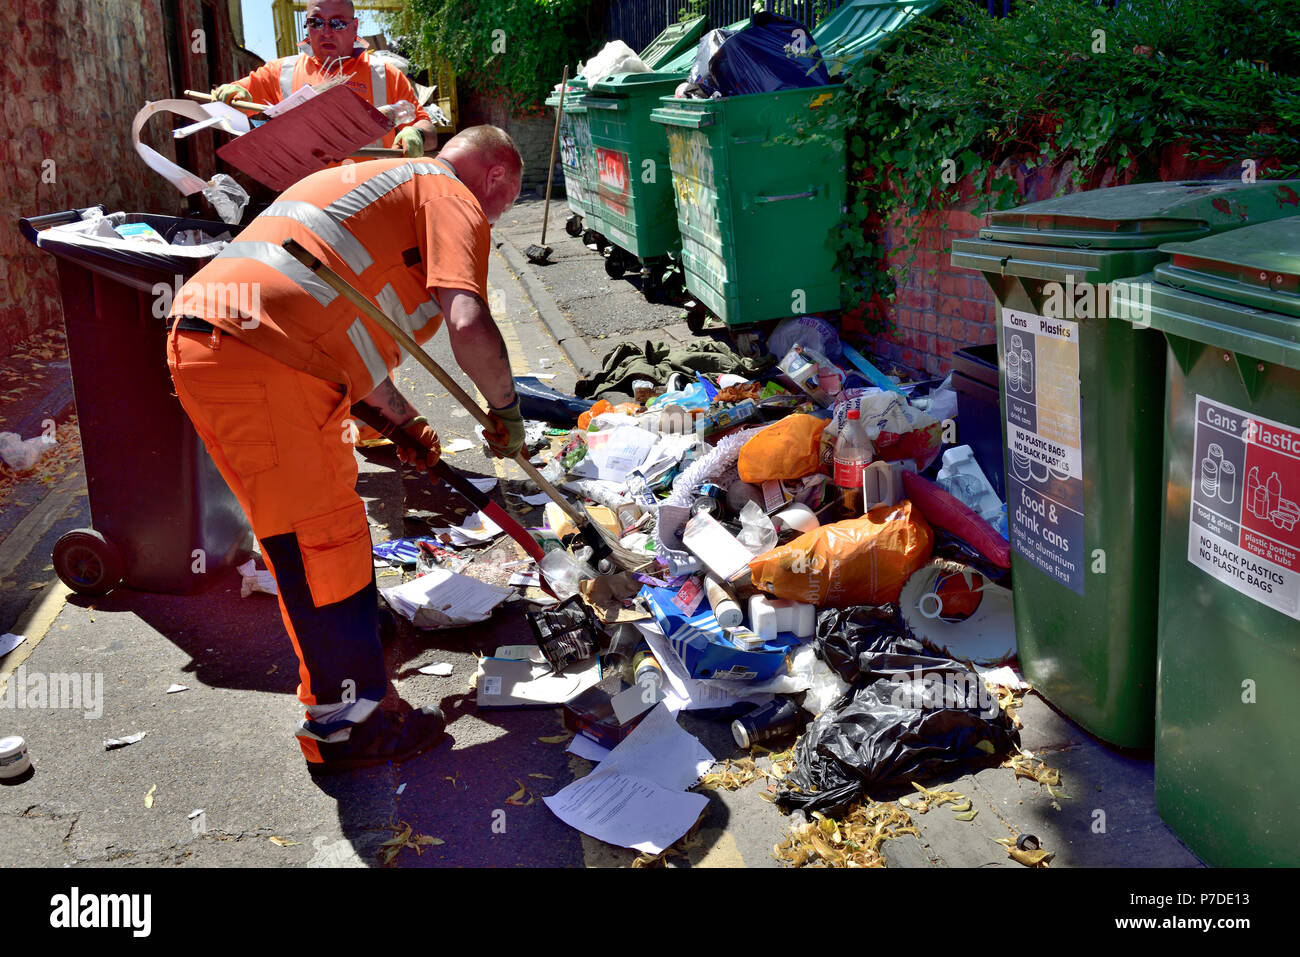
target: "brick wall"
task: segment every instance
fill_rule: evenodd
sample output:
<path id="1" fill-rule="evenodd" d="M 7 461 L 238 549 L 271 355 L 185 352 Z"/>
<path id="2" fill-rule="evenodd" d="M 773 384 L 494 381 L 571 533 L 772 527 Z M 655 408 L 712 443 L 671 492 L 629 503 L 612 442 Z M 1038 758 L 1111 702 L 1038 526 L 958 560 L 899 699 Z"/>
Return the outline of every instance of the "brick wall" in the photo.
<path id="1" fill-rule="evenodd" d="M 550 110 L 522 115 L 511 115 L 500 98 L 484 95 L 469 85 L 460 87 L 460 129 L 479 124 L 496 125 L 506 130 L 516 142 L 523 160 L 523 191 L 544 190 L 554 128 L 554 114 Z M 556 160 L 555 183 L 563 185 L 558 153 Z"/>
<path id="2" fill-rule="evenodd" d="M 63 321 L 54 258 L 31 245 L 17 229 L 17 219 L 101 203 L 109 209 L 169 213 L 181 212 L 183 198 L 171 185 L 147 168 L 132 149 L 130 120 L 145 102 L 173 96 L 162 3 L 124 3 L 113 0 L 0 0 L 10 34 L 3 82 L 4 108 L 0 112 L 0 147 L 5 175 L 0 176 L 0 359 L 9 354 L 17 342 Z M 184 87 L 206 89 L 209 73 L 239 77 L 261 61 L 235 45 L 225 0 L 213 0 L 211 23 L 217 35 L 204 37 L 205 53 L 192 52 L 192 30 L 204 28 L 201 0 L 166 4 L 177 13 L 178 65 Z M 206 178 L 216 172 L 212 134 L 199 134 L 189 168 Z M 146 129 L 145 140 L 162 154 L 175 158 L 175 148 L 157 118 Z"/>
<path id="3" fill-rule="evenodd" d="M 891 222 L 884 232 L 889 264 L 902 267 L 912 250 L 903 246 L 905 223 L 915 225 L 918 253 L 896 290 L 896 300 L 885 313 L 894 331 L 867 337 L 869 348 L 880 358 L 935 377 L 948 374 L 953 351 L 996 341 L 995 299 L 981 273 L 951 266 L 952 241 L 974 237 L 990 220 L 970 213 L 977 205 L 973 183 L 959 183 L 960 200 L 954 208 L 943 211 L 929 211 Z M 1024 204 L 1075 191 L 1072 162 L 1055 167 L 1030 167 L 1020 160 L 1005 162 L 995 174 L 1015 177 Z M 1161 181 L 1237 176 L 1236 167 L 1189 161 L 1182 146 L 1177 144 L 1166 150 L 1159 166 Z M 1099 173 L 1085 188 L 1105 188 L 1128 183 L 1133 176 L 1111 169 Z"/>

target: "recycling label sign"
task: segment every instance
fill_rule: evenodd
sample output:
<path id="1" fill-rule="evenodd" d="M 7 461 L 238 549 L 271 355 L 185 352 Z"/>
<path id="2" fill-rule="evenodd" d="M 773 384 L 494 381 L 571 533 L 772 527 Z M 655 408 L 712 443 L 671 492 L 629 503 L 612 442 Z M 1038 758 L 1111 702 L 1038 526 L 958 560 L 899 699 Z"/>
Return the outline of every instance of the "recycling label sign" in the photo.
<path id="1" fill-rule="evenodd" d="M 1214 578 L 1269 607 L 1300 621 L 1300 500 L 1300 429 L 1257 416 L 1198 395 L 1191 476 L 1192 489 L 1188 560 Z"/>
<path id="2" fill-rule="evenodd" d="M 1010 542 L 1013 549 L 1056 581 L 1083 596 L 1085 568 L 1081 404 L 1079 373 L 1079 323 L 1003 308 L 1002 364 L 1004 372 L 1006 432 L 1010 467 L 1006 476 Z"/>

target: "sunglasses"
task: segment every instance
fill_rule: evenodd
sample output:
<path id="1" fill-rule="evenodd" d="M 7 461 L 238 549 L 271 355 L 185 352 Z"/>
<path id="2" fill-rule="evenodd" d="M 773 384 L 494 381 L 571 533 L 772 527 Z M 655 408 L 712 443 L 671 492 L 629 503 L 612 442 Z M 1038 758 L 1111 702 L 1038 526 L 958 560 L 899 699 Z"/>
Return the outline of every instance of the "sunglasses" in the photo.
<path id="1" fill-rule="evenodd" d="M 350 26 L 350 21 L 340 17 L 332 17 L 327 21 L 319 17 L 313 16 L 305 19 L 305 25 L 308 29 L 317 30 L 322 30 L 327 24 L 332 31 L 339 32 Z"/>

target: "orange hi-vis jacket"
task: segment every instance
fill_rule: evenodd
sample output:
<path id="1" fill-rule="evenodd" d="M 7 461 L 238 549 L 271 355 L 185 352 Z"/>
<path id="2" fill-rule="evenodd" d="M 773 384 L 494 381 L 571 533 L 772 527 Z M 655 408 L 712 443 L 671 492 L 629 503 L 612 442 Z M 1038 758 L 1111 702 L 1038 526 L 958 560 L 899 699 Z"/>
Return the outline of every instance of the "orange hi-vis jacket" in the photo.
<path id="1" fill-rule="evenodd" d="M 235 83 L 249 90 L 251 101 L 269 104 L 281 102 L 304 85 L 315 85 L 340 75 L 348 78 L 344 84 L 364 100 L 378 108 L 407 100 L 416 107 L 416 121 L 431 119 L 418 102 L 417 95 L 411 82 L 397 67 L 362 50 L 354 56 L 323 61 L 308 52 L 304 52 L 270 61 Z M 376 145 L 392 148 L 396 134 L 403 126 L 390 131 Z"/>
<path id="2" fill-rule="evenodd" d="M 486 300 L 491 229 L 478 202 L 445 161 L 434 159 L 383 159 L 369 163 L 321 170 L 294 184 L 176 293 L 169 315 L 197 317 L 295 369 L 347 386 L 354 401 L 371 393 L 402 361 L 395 340 L 281 247 L 282 240 L 292 237 L 373 301 L 420 344 L 433 337 L 443 318 L 433 290 L 461 288 Z"/>

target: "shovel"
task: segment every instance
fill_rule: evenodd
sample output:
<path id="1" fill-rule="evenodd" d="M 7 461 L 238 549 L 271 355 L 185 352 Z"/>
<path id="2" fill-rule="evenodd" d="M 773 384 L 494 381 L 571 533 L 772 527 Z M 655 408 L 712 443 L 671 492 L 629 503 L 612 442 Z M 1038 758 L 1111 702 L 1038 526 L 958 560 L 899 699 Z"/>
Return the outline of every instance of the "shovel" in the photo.
<path id="1" fill-rule="evenodd" d="M 544 213 L 541 237 L 541 245 L 531 244 L 525 249 L 525 254 L 530 261 L 538 265 L 546 265 L 553 250 L 545 242 L 548 221 L 559 128 L 563 113 L 568 71 L 565 65 L 560 88 L 560 96 L 552 142 L 545 197 Z"/>
<path id="2" fill-rule="evenodd" d="M 420 347 L 418 343 L 370 300 L 330 267 L 293 239 L 285 239 L 281 245 L 285 250 L 390 335 L 430 373 L 467 412 L 486 429 L 494 429 L 489 417 L 451 376 Z M 540 472 L 529 460 L 522 449 L 513 459 L 536 486 L 563 510 L 592 549 L 595 562 L 613 561 L 612 549 L 585 515 L 575 508 Z"/>

